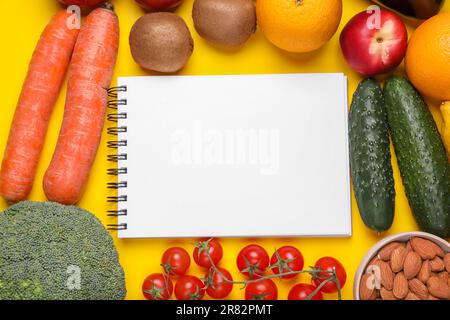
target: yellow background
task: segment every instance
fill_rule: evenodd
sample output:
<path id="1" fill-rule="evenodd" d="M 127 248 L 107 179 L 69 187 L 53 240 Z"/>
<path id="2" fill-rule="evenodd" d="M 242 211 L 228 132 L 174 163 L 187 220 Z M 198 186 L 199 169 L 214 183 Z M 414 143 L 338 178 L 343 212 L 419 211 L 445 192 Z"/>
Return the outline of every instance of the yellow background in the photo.
<path id="1" fill-rule="evenodd" d="M 193 0 L 187 0 L 175 11 L 184 18 L 190 29 L 195 42 L 195 50 L 186 67 L 180 74 L 236 74 L 259 73 L 326 72 L 343 72 L 349 77 L 349 98 L 362 78 L 348 67 L 342 57 L 338 40 L 340 31 L 351 17 L 358 12 L 364 10 L 373 3 L 366 0 L 343 0 L 344 8 L 343 17 L 338 31 L 329 43 L 321 49 L 313 53 L 300 55 L 286 53 L 272 46 L 259 31 L 239 50 L 223 50 L 206 43 L 194 30 L 190 14 Z M 2 47 L 0 54 L 0 86 L 1 90 L 0 109 L 0 150 L 2 156 L 16 104 L 31 55 L 41 32 L 51 17 L 60 8 L 56 0 L 16 0 L 12 1 L 0 1 L 0 24 Z M 220 264 L 230 270 L 235 278 L 239 278 L 235 262 L 236 255 L 243 246 L 256 241 L 267 249 L 270 255 L 275 248 L 288 244 L 297 246 L 304 255 L 306 267 L 314 264 L 318 258 L 328 255 L 336 257 L 343 263 L 347 271 L 347 282 L 343 289 L 343 298 L 353 299 L 352 287 L 354 274 L 363 255 L 375 242 L 387 235 L 417 229 L 408 206 L 394 156 L 393 161 L 397 195 L 396 200 L 396 213 L 394 223 L 388 233 L 377 235 L 364 226 L 357 210 L 356 203 L 352 194 L 353 222 L 353 237 L 344 239 L 220 239 L 224 249 L 224 257 Z M 126 273 L 128 299 L 143 299 L 140 288 L 143 280 L 148 274 L 161 271 L 159 265 L 161 255 L 166 248 L 174 245 L 183 246 L 191 253 L 194 239 L 172 240 L 168 239 L 116 240 L 121 261 Z M 79 205 L 95 214 L 105 223 L 113 223 L 114 220 L 106 217 L 107 206 L 105 199 L 109 192 L 106 188 L 107 179 L 106 170 L 108 166 L 106 159 L 107 152 L 106 141 L 108 137 L 104 135 L 89 182 L 87 190 Z M 119 59 L 115 70 L 114 82 L 117 76 L 149 75 L 133 62 L 129 51 L 128 35 L 132 25 L 144 12 L 131 0 L 115 0 L 116 11 L 119 17 L 121 30 Z M 54 111 L 30 200 L 46 201 L 42 188 L 42 177 L 51 159 L 62 119 L 65 95 L 64 86 Z M 279 282 L 279 299 L 286 299 L 290 287 L 298 281 L 309 282 L 309 276 L 303 275 L 299 279 Z M 243 299 L 244 292 L 236 285 L 230 298 Z M 192 262 L 189 272 L 202 277 L 204 272 Z M 429 104 L 439 125 L 441 122 L 436 103 Z M 228 217 L 215 217 L 211 211 L 211 218 L 217 223 Z M 8 207 L 4 201 L 0 199 L 0 210 Z M 443 10 L 450 11 L 450 2 L 447 2 Z M 321 119 L 316 119 L 316 126 L 322 126 Z M 409 35 L 415 29 L 408 25 Z M 336 298 L 335 294 L 326 298 Z M 151 100 L 152 91 L 148 91 Z"/>

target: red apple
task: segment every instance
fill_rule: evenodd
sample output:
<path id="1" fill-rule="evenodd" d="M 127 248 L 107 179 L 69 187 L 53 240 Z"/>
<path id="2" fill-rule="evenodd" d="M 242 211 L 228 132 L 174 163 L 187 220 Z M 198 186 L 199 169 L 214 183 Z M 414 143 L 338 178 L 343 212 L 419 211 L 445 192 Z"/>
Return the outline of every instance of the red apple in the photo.
<path id="1" fill-rule="evenodd" d="M 395 13 L 383 9 L 370 13 L 365 11 L 358 14 L 351 19 L 344 28 L 340 36 L 340 44 L 344 57 L 349 65 L 358 72 L 367 76 L 371 76 L 389 72 L 398 66 L 401 62 L 405 55 L 407 47 L 407 31 L 404 23 Z"/>
<path id="2" fill-rule="evenodd" d="M 182 1 L 183 0 L 135 0 L 140 6 L 147 10 L 153 10 L 151 11 L 160 10 L 165 10 L 174 8 L 179 5 Z"/>
<path id="3" fill-rule="evenodd" d="M 101 3 L 107 1 L 105 0 L 57 0 L 61 3 L 67 6 L 72 5 L 77 5 L 81 7 L 92 7 L 96 6 Z"/>

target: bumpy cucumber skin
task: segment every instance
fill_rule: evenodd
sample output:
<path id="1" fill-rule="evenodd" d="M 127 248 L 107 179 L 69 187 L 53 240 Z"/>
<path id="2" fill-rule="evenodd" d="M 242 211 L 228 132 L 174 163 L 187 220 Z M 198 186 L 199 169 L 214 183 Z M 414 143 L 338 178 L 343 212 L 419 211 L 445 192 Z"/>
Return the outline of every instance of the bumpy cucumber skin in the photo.
<path id="1" fill-rule="evenodd" d="M 371 78 L 362 81 L 354 94 L 349 115 L 350 161 L 351 173 L 355 194 L 360 214 L 366 226 L 378 233 L 389 229 L 393 222 L 395 205 L 395 194 L 393 172 L 391 162 L 389 132 L 386 109 L 382 90 L 377 81 Z"/>
<path id="2" fill-rule="evenodd" d="M 450 168 L 443 143 L 429 109 L 423 99 L 406 78 L 395 76 L 386 81 L 384 89 L 389 124 L 396 154 L 407 197 L 416 220 L 421 230 L 446 238 L 450 237 Z"/>

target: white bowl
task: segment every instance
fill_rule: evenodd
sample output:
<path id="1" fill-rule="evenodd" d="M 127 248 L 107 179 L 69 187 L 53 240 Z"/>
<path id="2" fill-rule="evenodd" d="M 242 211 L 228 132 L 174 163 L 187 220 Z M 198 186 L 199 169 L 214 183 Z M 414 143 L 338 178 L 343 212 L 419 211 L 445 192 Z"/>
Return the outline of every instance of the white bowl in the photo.
<path id="1" fill-rule="evenodd" d="M 430 240 L 438 245 L 446 252 L 450 252 L 450 243 L 443 239 L 434 235 L 423 232 L 416 231 L 412 232 L 406 232 L 393 235 L 385 238 L 376 243 L 366 254 L 362 260 L 356 272 L 354 282 L 354 300 L 360 300 L 360 296 L 359 291 L 361 278 L 369 263 L 383 247 L 390 243 L 395 241 L 400 242 L 406 242 L 413 237 L 419 237 Z"/>

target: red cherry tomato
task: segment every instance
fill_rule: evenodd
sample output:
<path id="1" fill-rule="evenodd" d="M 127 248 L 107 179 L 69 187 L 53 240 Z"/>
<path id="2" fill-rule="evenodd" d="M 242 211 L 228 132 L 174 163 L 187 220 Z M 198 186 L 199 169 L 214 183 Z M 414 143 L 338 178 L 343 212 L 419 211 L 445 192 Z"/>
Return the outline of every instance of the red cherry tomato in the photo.
<path id="1" fill-rule="evenodd" d="M 203 241 L 194 246 L 195 248 L 193 254 L 194 261 L 200 266 L 206 268 L 211 268 L 211 262 L 208 257 L 207 252 L 208 252 L 211 258 L 215 265 L 221 260 L 223 255 L 223 251 L 222 247 L 219 242 L 214 239 L 208 239 L 210 240 Z"/>
<path id="2" fill-rule="evenodd" d="M 142 286 L 142 290 L 143 294 L 147 300 L 169 300 L 173 292 L 173 284 L 169 277 L 160 273 L 156 273 L 148 276 L 144 281 Z"/>
<path id="3" fill-rule="evenodd" d="M 260 281 L 256 282 L 249 283 L 246 287 L 245 292 L 245 300 L 277 300 L 278 292 L 276 284 L 270 279 L 265 279 Z"/>
<path id="4" fill-rule="evenodd" d="M 223 277 L 219 273 L 212 269 L 210 269 L 208 274 L 204 277 L 208 279 L 208 286 L 206 291 L 210 297 L 217 299 L 222 299 L 226 297 L 231 293 L 233 287 L 233 283 L 225 282 Z M 225 268 L 216 268 L 222 273 L 225 278 L 231 281 L 233 280 L 232 276 Z"/>
<path id="5" fill-rule="evenodd" d="M 93 7 L 103 2 L 106 2 L 106 0 L 57 0 L 61 3 L 68 6 L 71 5 L 75 5 L 83 7 Z"/>
<path id="6" fill-rule="evenodd" d="M 180 277 L 176 283 L 175 288 L 175 295 L 178 300 L 199 300 L 203 299 L 205 293 L 204 284 L 200 279 L 194 276 L 189 275 L 185 275 Z"/>
<path id="7" fill-rule="evenodd" d="M 318 260 L 315 265 L 315 268 L 319 268 L 324 271 L 335 271 L 338 280 L 341 288 L 345 285 L 346 279 L 347 277 L 346 272 L 343 266 L 337 259 L 330 257 L 323 257 Z M 324 293 L 334 293 L 338 291 L 337 285 L 333 281 L 329 281 L 320 289 Z M 324 281 L 331 277 L 331 274 L 327 272 L 321 272 L 318 277 L 314 277 L 314 282 L 317 287 Z"/>
<path id="8" fill-rule="evenodd" d="M 288 300 L 305 300 L 313 293 L 316 288 L 315 286 L 309 284 L 299 283 L 291 288 L 291 289 L 288 296 Z M 319 290 L 315 295 L 311 297 L 311 300 L 323 300 L 323 298 L 322 294 Z"/>
<path id="9" fill-rule="evenodd" d="M 258 245 L 254 244 L 245 247 L 240 251 L 237 257 L 237 266 L 241 273 L 252 279 L 259 276 L 263 274 L 269 265 L 269 257 L 265 249 Z"/>
<path id="10" fill-rule="evenodd" d="M 290 246 L 285 246 L 280 248 L 272 255 L 271 260 L 271 267 L 275 274 L 286 273 L 292 271 L 301 271 L 304 265 L 304 261 L 303 257 L 301 253 L 297 248 Z M 294 278 L 298 274 L 293 274 L 287 275 L 281 277 L 287 279 Z"/>
<path id="11" fill-rule="evenodd" d="M 164 252 L 161 262 L 164 269 L 167 274 L 180 276 L 185 274 L 190 265 L 190 257 L 187 251 L 180 247 L 171 247 Z"/>

